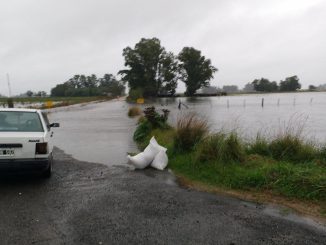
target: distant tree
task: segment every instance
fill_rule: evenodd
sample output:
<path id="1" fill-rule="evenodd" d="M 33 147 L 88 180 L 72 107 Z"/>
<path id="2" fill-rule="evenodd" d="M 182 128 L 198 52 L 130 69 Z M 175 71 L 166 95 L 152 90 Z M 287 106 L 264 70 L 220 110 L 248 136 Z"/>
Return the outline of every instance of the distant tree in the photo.
<path id="1" fill-rule="evenodd" d="M 224 92 L 230 93 L 234 93 L 239 91 L 238 86 L 234 85 L 224 85 L 222 89 Z"/>
<path id="2" fill-rule="evenodd" d="M 94 74 L 90 76 L 80 75 L 76 75 L 71 78 L 67 81 L 61 84 L 56 85 L 51 91 L 51 96 L 97 96 L 109 93 L 114 96 L 119 96 L 123 94 L 125 90 L 125 87 L 121 81 L 117 81 L 115 77 L 111 74 L 105 74 L 103 78 L 97 78 Z M 44 94 L 40 95 L 44 97 Z"/>
<path id="3" fill-rule="evenodd" d="M 213 74 L 218 70 L 211 63 L 211 59 L 206 59 L 205 56 L 202 56 L 200 51 L 192 47 L 184 47 L 180 53 L 179 52 L 178 58 L 180 62 L 180 75 L 181 75 L 180 79 L 184 82 L 186 86 L 186 90 L 185 94 L 189 96 L 193 96 L 198 88 L 205 87 L 209 86 L 209 81 L 213 78 Z"/>
<path id="4" fill-rule="evenodd" d="M 280 91 L 296 91 L 296 90 L 301 88 L 301 84 L 299 82 L 299 78 L 296 76 L 291 76 L 293 77 L 288 77 L 283 81 L 280 82 Z"/>
<path id="5" fill-rule="evenodd" d="M 176 79 L 177 75 L 175 69 L 176 69 L 176 65 L 174 57 L 171 53 L 167 53 L 164 47 L 162 47 L 159 39 L 155 38 L 148 39 L 142 38 L 135 46 L 134 48 L 127 47 L 123 50 L 123 54 L 125 61 L 125 66 L 129 69 L 120 70 L 118 74 L 122 75 L 122 80 L 129 85 L 130 90 L 142 90 L 144 96 L 157 96 L 163 89 L 174 93 L 176 86 Z"/>
<path id="6" fill-rule="evenodd" d="M 252 83 L 254 87 L 255 91 L 262 92 L 274 92 L 278 91 L 278 86 L 276 82 L 271 82 L 267 79 L 266 78 L 262 78 L 260 79 L 255 79 Z"/>
<path id="7" fill-rule="evenodd" d="M 59 84 L 55 86 L 55 87 L 51 89 L 51 96 L 58 97 L 62 97 L 66 96 L 66 92 L 69 88 L 68 84 L 66 83 L 62 84 Z"/>
<path id="8" fill-rule="evenodd" d="M 244 86 L 243 91 L 246 92 L 254 92 L 255 91 L 254 86 L 252 83 L 248 83 Z"/>
<path id="9" fill-rule="evenodd" d="M 30 90 L 29 89 L 26 93 L 26 94 L 28 97 L 32 97 L 34 93 Z"/>
<path id="10" fill-rule="evenodd" d="M 307 88 L 311 91 L 317 90 L 317 87 L 313 85 L 309 85 L 309 88 Z"/>
<path id="11" fill-rule="evenodd" d="M 116 78 L 111 74 L 106 74 L 102 77 L 104 78 L 99 79 L 99 88 L 102 93 L 105 93 L 110 94 L 115 96 L 119 96 L 123 95 L 125 91 L 125 87 L 121 81 L 116 80 Z"/>

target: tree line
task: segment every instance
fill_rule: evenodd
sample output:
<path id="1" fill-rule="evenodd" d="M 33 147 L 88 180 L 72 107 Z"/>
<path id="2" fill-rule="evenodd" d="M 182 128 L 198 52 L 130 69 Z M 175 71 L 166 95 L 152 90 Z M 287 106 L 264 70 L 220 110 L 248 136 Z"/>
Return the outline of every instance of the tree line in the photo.
<path id="1" fill-rule="evenodd" d="M 218 69 L 212 65 L 211 60 L 202 55 L 201 51 L 191 47 L 185 47 L 176 55 L 168 51 L 161 45 L 161 41 L 157 38 L 142 38 L 133 48 L 129 46 L 123 49 L 123 53 L 125 69 L 120 70 L 117 75 L 121 76 L 121 81 L 111 74 L 105 74 L 102 78 L 98 78 L 93 74 L 89 76 L 81 75 L 76 75 L 64 83 L 56 85 L 51 91 L 51 96 L 88 96 L 109 95 L 118 96 L 124 94 L 126 83 L 129 88 L 129 95 L 131 98 L 164 96 L 172 96 L 176 93 L 176 89 L 179 81 L 183 82 L 186 88 L 185 95 L 190 96 L 194 95 L 198 89 L 209 85 L 211 80 Z M 291 76 L 279 82 L 271 81 L 266 78 L 256 79 L 249 85 L 256 91 L 260 92 L 295 91 L 301 88 L 298 76 Z"/>
<path id="2" fill-rule="evenodd" d="M 278 84 L 277 82 L 273 81 L 272 82 L 265 78 L 257 79 L 255 79 L 252 83 L 254 90 L 258 92 L 275 92 L 279 91 L 282 92 L 286 92 L 295 91 L 301 88 L 301 84 L 299 82 L 299 78 L 296 76 L 290 76 L 292 77 L 288 77 L 283 80 Z"/>
<path id="3" fill-rule="evenodd" d="M 64 83 L 56 85 L 51 91 L 51 96 L 88 96 L 101 95 L 107 93 L 114 95 L 121 95 L 125 89 L 125 84 L 128 84 L 129 90 L 129 95 L 135 95 L 132 97 L 167 96 L 171 96 L 175 94 L 179 79 L 186 84 L 186 95 L 190 96 L 203 86 L 208 86 L 210 81 L 217 70 L 211 63 L 211 60 L 202 55 L 200 51 L 192 47 L 184 47 L 180 53 L 176 56 L 172 52 L 168 52 L 161 44 L 160 40 L 156 38 L 147 39 L 143 38 L 132 48 L 128 46 L 123 51 L 123 55 L 125 62 L 125 69 L 120 70 L 118 74 L 122 77 L 120 82 L 111 74 L 107 74 L 102 78 L 98 78 L 94 75 L 89 76 L 81 75 L 76 75 Z"/>
<path id="4" fill-rule="evenodd" d="M 105 74 L 102 78 L 98 78 L 93 74 L 89 76 L 81 75 L 76 75 L 71 78 L 67 81 L 61 84 L 56 85 L 51 91 L 51 96 L 63 97 L 68 96 L 98 96 L 105 95 L 118 96 L 123 95 L 125 91 L 125 87 L 122 81 L 117 80 L 115 76 L 111 74 Z"/>

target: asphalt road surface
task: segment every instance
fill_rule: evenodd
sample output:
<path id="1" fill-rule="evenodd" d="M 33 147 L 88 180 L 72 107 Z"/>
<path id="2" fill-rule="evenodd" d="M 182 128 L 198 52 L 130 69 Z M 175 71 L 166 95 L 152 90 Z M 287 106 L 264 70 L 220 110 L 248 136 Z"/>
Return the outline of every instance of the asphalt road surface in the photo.
<path id="1" fill-rule="evenodd" d="M 205 193 L 180 187 L 175 182 L 172 174 L 167 171 L 160 172 L 150 169 L 142 171 L 134 171 L 122 166 L 109 166 L 75 160 L 56 147 L 55 152 L 54 174 L 51 179 L 45 180 L 32 176 L 0 178 L 0 244 L 182 244 L 318 244 L 326 244 L 326 227 L 318 226 L 273 215 L 264 212 L 265 206 L 246 203 L 234 198 Z"/>

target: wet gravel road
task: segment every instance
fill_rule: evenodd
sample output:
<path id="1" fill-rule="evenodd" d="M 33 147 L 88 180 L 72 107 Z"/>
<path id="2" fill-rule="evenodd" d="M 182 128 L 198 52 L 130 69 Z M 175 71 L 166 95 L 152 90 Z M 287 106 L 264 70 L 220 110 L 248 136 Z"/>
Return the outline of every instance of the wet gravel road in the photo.
<path id="1" fill-rule="evenodd" d="M 174 183 L 173 176 L 168 171 L 160 172 L 150 169 L 143 171 L 133 171 L 123 166 L 111 167 L 99 164 L 77 161 L 56 147 L 55 152 L 54 174 L 51 179 L 47 180 L 31 177 L 18 178 L 10 177 L 0 180 L 0 244 L 326 244 L 326 230 L 322 227 L 316 227 L 263 213 L 263 206 L 246 203 L 233 198 L 215 195 L 182 188 Z"/>

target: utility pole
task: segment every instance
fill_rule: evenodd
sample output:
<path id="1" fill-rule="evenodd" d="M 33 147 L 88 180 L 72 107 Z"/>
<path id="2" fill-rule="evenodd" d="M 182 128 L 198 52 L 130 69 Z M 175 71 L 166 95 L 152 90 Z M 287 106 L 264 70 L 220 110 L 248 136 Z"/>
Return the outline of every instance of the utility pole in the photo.
<path id="1" fill-rule="evenodd" d="M 7 101 L 8 105 L 8 108 L 14 108 L 14 103 L 12 98 L 11 97 L 12 93 L 11 95 L 11 91 L 10 80 L 8 72 L 7 74 L 7 80 L 8 84 L 9 96 Z"/>
<path id="2" fill-rule="evenodd" d="M 7 73 L 7 79 L 9 94 L 9 98 L 11 98 L 11 87 L 10 82 L 9 73 Z"/>

